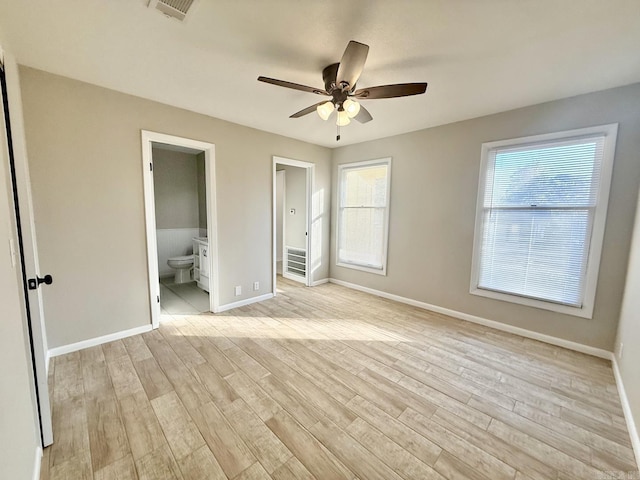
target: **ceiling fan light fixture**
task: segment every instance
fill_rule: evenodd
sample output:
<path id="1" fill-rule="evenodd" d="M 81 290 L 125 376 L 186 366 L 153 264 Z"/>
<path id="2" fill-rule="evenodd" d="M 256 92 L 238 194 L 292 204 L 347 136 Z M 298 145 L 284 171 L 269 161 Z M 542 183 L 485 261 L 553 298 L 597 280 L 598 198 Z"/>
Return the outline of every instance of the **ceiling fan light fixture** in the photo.
<path id="1" fill-rule="evenodd" d="M 330 101 L 328 101 L 319 105 L 318 105 L 316 109 L 318 114 L 322 119 L 326 121 L 329 117 L 333 111 L 335 107 L 333 103 Z"/>
<path id="2" fill-rule="evenodd" d="M 358 114 L 360 110 L 360 104 L 356 101 L 348 98 L 344 101 L 343 106 L 343 107 L 347 114 L 349 118 L 353 118 L 358 115 Z"/>
<path id="3" fill-rule="evenodd" d="M 336 125 L 341 126 L 345 126 L 349 124 L 351 120 L 348 114 L 345 110 L 338 110 L 337 115 Z"/>

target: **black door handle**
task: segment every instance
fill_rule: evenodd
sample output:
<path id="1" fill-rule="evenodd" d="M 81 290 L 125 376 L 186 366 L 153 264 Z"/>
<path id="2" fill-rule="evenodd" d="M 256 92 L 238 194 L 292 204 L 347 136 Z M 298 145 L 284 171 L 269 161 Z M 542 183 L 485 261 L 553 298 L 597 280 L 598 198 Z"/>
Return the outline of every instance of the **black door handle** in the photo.
<path id="1" fill-rule="evenodd" d="M 53 281 L 53 277 L 48 274 L 43 277 L 39 277 L 28 279 L 28 286 L 29 290 L 33 290 L 38 289 L 39 285 L 43 283 L 47 285 L 51 285 Z"/>

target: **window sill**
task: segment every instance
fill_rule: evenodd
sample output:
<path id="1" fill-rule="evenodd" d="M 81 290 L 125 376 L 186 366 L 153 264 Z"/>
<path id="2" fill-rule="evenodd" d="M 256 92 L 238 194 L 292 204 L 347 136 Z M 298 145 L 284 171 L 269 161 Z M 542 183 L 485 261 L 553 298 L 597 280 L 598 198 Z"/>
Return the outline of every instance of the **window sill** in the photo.
<path id="1" fill-rule="evenodd" d="M 552 311 L 563 314 L 590 319 L 593 317 L 593 306 L 585 304 L 580 308 L 529 298 L 487 290 L 475 287 L 470 289 L 470 294 L 523 305 L 535 308 Z"/>
<path id="2" fill-rule="evenodd" d="M 336 264 L 337 266 L 357 270 L 362 271 L 379 275 L 386 276 L 386 266 L 380 269 L 369 267 L 362 265 L 348 263 L 342 262 L 337 262 Z"/>

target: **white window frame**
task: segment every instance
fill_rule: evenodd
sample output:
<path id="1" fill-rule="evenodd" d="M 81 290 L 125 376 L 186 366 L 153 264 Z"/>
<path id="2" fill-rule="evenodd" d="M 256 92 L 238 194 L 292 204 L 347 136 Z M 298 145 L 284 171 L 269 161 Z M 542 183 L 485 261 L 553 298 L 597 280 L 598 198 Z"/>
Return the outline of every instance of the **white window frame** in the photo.
<path id="1" fill-rule="evenodd" d="M 391 180 L 391 157 L 380 158 L 380 159 L 340 164 L 338 168 L 337 214 L 336 233 L 336 265 L 342 267 L 353 269 L 376 274 L 386 276 L 387 266 L 388 239 L 389 229 L 390 196 Z M 369 265 L 353 262 L 344 261 L 340 259 L 340 246 L 342 213 L 343 209 L 341 202 L 344 181 L 343 174 L 344 170 L 351 170 L 376 165 L 387 165 L 386 205 L 384 212 L 384 223 L 382 263 L 382 268 L 373 267 Z"/>
<path id="2" fill-rule="evenodd" d="M 529 306 L 585 318 L 592 318 L 604 235 L 613 166 L 618 123 L 572 130 L 491 142 L 482 144 L 481 160 L 474 235 L 470 292 L 471 294 Z M 490 166 L 490 152 L 496 148 L 508 146 L 524 146 L 557 140 L 565 140 L 594 135 L 604 135 L 603 155 L 598 192 L 589 245 L 589 250 L 583 286 L 583 300 L 581 308 L 562 304 L 479 288 L 480 264 L 483 225 L 484 201 L 487 179 L 487 171 Z"/>

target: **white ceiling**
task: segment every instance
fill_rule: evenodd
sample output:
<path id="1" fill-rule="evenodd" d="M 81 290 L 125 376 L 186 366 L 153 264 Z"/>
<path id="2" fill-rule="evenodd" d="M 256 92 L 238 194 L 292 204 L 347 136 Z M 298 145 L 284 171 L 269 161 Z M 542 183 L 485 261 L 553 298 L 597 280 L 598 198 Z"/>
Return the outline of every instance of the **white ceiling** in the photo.
<path id="1" fill-rule="evenodd" d="M 365 141 L 556 99 L 640 81 L 640 0 L 198 0 L 183 24 L 146 7 L 147 0 L 0 0 L 0 32 L 19 62 L 29 66 L 264 130 L 330 147 Z M 370 45 L 369 57 L 358 86 L 427 81 L 429 85 L 426 95 L 363 102 L 375 119 L 365 125 L 354 122 L 342 129 L 342 140 L 336 145 L 334 122 L 323 122 L 315 113 L 299 119 L 289 119 L 289 115 L 320 100 L 315 95 L 256 82 L 261 75 L 322 88 L 321 70 L 328 64 L 338 62 L 350 39 Z"/>

